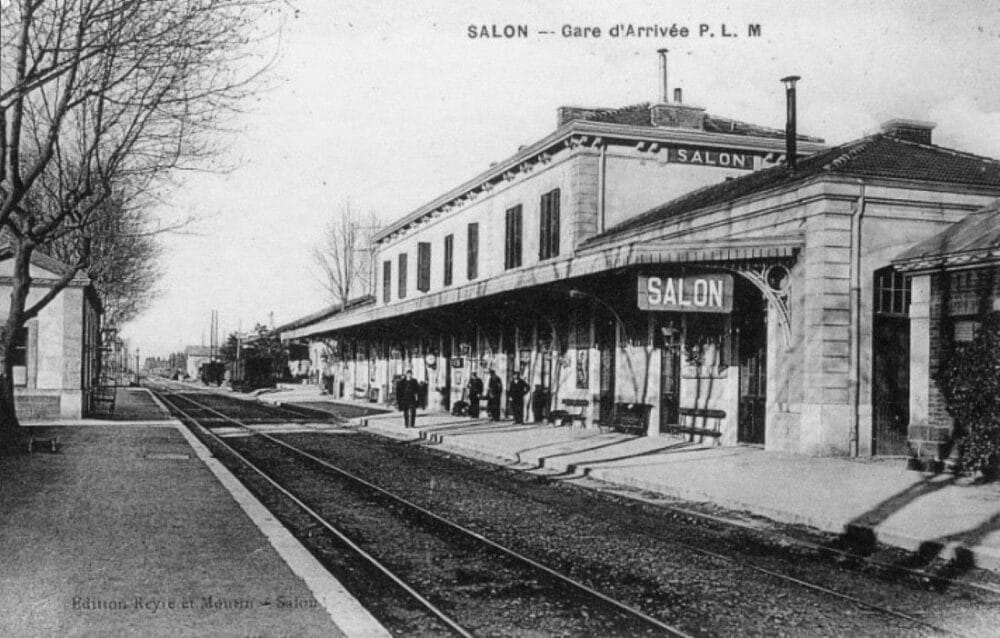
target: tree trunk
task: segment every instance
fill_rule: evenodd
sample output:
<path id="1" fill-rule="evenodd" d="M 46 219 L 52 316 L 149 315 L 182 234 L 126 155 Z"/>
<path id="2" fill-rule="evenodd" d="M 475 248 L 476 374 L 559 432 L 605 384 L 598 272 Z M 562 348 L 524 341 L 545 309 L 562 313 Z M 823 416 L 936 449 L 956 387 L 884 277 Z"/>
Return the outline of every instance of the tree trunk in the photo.
<path id="1" fill-rule="evenodd" d="M 16 414 L 14 399 L 14 388 L 12 372 L 12 368 L 9 364 L 9 358 L 3 356 L 2 366 L 3 372 L 0 372 L 0 451 L 7 453 L 25 449 L 21 443 L 23 436 L 23 432 Z"/>
<path id="2" fill-rule="evenodd" d="M 34 245 L 26 241 L 20 241 L 15 244 L 14 271 L 7 320 L 0 330 L 0 451 L 7 453 L 26 450 L 23 444 L 24 434 L 17 417 L 14 396 L 14 385 L 12 361 L 19 329 L 24 326 L 26 301 L 31 282 L 30 275 L 30 263 Z"/>

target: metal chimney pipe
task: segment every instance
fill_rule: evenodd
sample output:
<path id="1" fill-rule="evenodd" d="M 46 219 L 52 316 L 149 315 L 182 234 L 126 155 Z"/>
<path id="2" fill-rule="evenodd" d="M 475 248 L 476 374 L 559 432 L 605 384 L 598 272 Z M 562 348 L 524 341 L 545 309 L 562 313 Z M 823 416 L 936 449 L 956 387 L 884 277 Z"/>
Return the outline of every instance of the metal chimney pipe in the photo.
<path id="1" fill-rule="evenodd" d="M 786 121 L 786 165 L 790 171 L 795 171 L 797 167 L 796 98 L 796 82 L 801 79 L 800 76 L 792 75 L 780 79 L 785 86 L 786 90 L 787 118 Z"/>
<path id="2" fill-rule="evenodd" d="M 668 49 L 662 48 L 657 50 L 660 57 L 661 77 L 661 103 L 669 103 L 668 82 L 668 78 L 667 57 Z"/>
<path id="3" fill-rule="evenodd" d="M 674 102 L 678 103 L 679 105 L 682 101 L 682 89 L 680 88 L 675 88 L 674 91 Z"/>

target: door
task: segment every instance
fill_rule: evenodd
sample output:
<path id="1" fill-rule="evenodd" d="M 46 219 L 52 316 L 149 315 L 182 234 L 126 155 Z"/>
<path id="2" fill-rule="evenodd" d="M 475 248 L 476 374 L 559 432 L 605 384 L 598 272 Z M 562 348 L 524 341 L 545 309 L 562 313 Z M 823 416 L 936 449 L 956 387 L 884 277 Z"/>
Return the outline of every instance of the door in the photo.
<path id="1" fill-rule="evenodd" d="M 671 431 L 671 427 L 676 427 L 679 421 L 680 361 L 679 348 L 672 345 L 661 347 L 660 402 L 660 433 Z"/>
<path id="2" fill-rule="evenodd" d="M 909 345 L 910 335 L 908 314 L 911 294 L 908 279 L 888 266 L 875 272 L 873 284 L 874 299 L 872 367 L 873 454 L 882 455 L 906 455 L 908 451 L 909 389 Z"/>
<path id="3" fill-rule="evenodd" d="M 766 390 L 767 313 L 765 303 L 759 291 L 751 289 L 738 296 L 733 319 L 738 345 L 739 381 L 738 428 L 738 441 L 742 443 L 757 444 L 765 444 Z"/>
<path id="4" fill-rule="evenodd" d="M 616 326 L 615 319 L 609 313 L 597 311 L 595 315 L 595 340 L 599 353 L 599 422 L 604 423 L 611 423 L 614 418 L 614 405 L 616 354 Z"/>

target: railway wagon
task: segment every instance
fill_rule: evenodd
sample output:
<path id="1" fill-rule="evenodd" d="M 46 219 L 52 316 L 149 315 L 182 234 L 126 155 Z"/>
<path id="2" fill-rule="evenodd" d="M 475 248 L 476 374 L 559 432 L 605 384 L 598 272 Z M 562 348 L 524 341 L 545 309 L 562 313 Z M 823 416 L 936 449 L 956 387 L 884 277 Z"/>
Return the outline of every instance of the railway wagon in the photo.
<path id="1" fill-rule="evenodd" d="M 199 368 L 199 378 L 202 383 L 206 385 L 212 385 L 221 386 L 224 380 L 225 372 L 225 365 L 219 361 L 211 361 L 202 364 Z"/>
<path id="2" fill-rule="evenodd" d="M 281 376 L 278 364 L 273 357 L 255 357 L 251 356 L 235 360 L 229 364 L 230 384 L 234 390 L 242 392 L 249 392 L 257 389 L 274 387 Z"/>

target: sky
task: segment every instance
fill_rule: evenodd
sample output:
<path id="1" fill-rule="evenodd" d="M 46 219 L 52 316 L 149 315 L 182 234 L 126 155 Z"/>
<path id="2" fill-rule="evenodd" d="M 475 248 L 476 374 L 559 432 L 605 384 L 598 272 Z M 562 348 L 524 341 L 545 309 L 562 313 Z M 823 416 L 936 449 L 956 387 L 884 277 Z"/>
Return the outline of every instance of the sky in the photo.
<path id="1" fill-rule="evenodd" d="M 392 222 L 554 130 L 559 105 L 617 107 L 659 99 L 659 48 L 669 48 L 669 88 L 682 87 L 686 103 L 705 107 L 709 113 L 783 129 L 786 103 L 780 77 L 798 74 L 798 131 L 837 144 L 874 132 L 888 118 L 936 121 L 935 144 L 1000 159 L 1000 2 L 863 2 L 851 1 L 697 2 L 638 0 L 608 3 L 519 1 L 491 2 L 350 2 L 339 0 L 288 0 L 299 13 L 286 21 L 278 38 L 260 44 L 265 54 L 276 53 L 269 85 L 226 127 L 232 131 L 218 140 L 224 171 L 179 175 L 156 216 L 166 221 L 190 216 L 196 220 L 182 233 L 165 235 L 159 298 L 146 313 L 123 328 L 123 335 L 146 356 L 162 356 L 208 341 L 212 309 L 218 311 L 221 335 L 263 323 L 283 324 L 331 304 L 310 254 L 328 222 L 345 201 Z M 688 28 L 688 36 L 611 37 L 614 26 Z M 468 37 L 494 25 L 526 25 L 529 37 L 515 39 Z M 599 27 L 600 37 L 563 36 L 566 27 Z M 748 37 L 750 24 L 760 25 L 760 37 Z M 737 38 L 721 38 L 722 25 Z"/>

